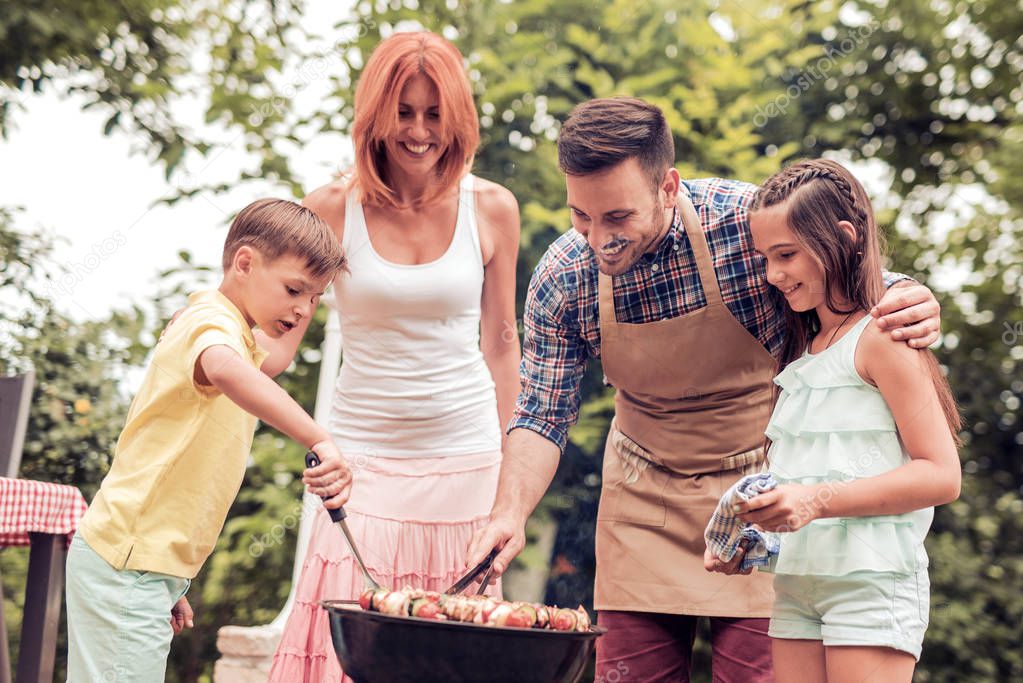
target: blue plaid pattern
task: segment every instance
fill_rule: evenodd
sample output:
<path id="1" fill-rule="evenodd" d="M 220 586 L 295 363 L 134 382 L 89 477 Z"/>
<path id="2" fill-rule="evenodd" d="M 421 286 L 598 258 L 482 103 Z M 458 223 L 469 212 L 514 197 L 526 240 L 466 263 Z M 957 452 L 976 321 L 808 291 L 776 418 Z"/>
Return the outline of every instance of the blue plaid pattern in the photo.
<path id="1" fill-rule="evenodd" d="M 595 255 L 581 234 L 570 229 L 551 245 L 534 270 L 528 290 L 524 319 L 523 357 L 520 374 L 523 386 L 509 430 L 522 427 L 535 431 L 564 449 L 569 428 L 577 420 L 580 401 L 580 383 L 588 360 L 600 356 L 598 269 Z M 784 341 L 784 300 L 766 283 L 765 260 L 754 251 L 747 211 L 757 186 L 737 181 L 713 178 L 682 182 L 682 191 L 689 194 L 704 228 L 723 299 L 733 316 L 771 353 L 777 355 Z M 619 322 L 638 324 L 679 317 L 707 305 L 691 245 L 679 215 L 655 253 L 646 255 L 631 269 L 614 280 L 614 303 Z"/>
<path id="2" fill-rule="evenodd" d="M 724 563 L 732 560 L 741 541 L 748 540 L 746 552 L 740 565 L 741 570 L 765 566 L 770 562 L 770 558 L 778 554 L 780 547 L 780 538 L 778 534 L 759 530 L 735 516 L 734 508 L 738 503 L 747 501 L 761 493 L 774 489 L 778 483 L 770 473 L 759 473 L 744 477 L 730 487 L 721 498 L 705 531 L 705 539 L 708 547 L 715 556 Z"/>
<path id="3" fill-rule="evenodd" d="M 569 428 L 578 418 L 581 380 L 588 360 L 600 356 L 598 269 L 596 257 L 583 236 L 570 229 L 552 244 L 536 266 L 528 288 L 524 316 L 524 334 L 520 374 L 522 388 L 509 429 L 526 428 L 536 432 L 564 449 Z M 689 194 L 703 227 L 724 302 L 737 321 L 774 356 L 779 355 L 785 340 L 785 299 L 766 281 L 766 260 L 755 251 L 749 226 L 749 207 L 758 186 L 734 180 L 710 178 L 682 182 L 682 191 Z M 707 305 L 691 245 L 677 212 L 675 221 L 654 254 L 645 254 L 633 268 L 614 279 L 613 297 L 618 322 L 638 324 L 679 317 Z M 908 277 L 894 273 L 884 274 L 887 287 Z"/>

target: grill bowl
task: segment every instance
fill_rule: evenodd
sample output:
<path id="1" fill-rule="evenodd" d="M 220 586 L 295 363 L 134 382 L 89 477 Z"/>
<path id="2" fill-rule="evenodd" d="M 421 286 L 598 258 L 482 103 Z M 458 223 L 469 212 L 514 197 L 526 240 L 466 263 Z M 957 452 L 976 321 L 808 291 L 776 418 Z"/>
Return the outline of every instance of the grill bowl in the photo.
<path id="1" fill-rule="evenodd" d="M 442 621 L 388 615 L 362 610 L 355 601 L 329 600 L 320 604 L 328 612 L 334 649 L 345 673 L 358 683 L 394 683 L 525 682 L 577 683 L 582 674 L 597 639 L 605 630 L 593 625 L 588 632 L 574 632 L 487 626 L 451 621 Z"/>

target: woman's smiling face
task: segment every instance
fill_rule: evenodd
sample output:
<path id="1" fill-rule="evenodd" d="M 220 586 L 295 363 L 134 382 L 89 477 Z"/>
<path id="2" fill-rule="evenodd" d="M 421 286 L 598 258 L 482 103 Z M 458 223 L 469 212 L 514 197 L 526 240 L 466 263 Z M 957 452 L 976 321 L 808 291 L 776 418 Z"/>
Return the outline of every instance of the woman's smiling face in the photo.
<path id="1" fill-rule="evenodd" d="M 789 225 L 787 201 L 751 212 L 750 225 L 755 249 L 767 259 L 767 282 L 782 292 L 791 308 L 798 312 L 811 310 L 825 302 L 825 274 L 821 264 L 799 241 Z"/>
<path id="2" fill-rule="evenodd" d="M 443 155 L 445 149 L 442 145 L 440 119 L 439 93 L 435 84 L 426 75 L 419 74 L 409 79 L 402 88 L 398 105 L 398 132 L 384 141 L 388 163 L 392 174 L 396 171 L 410 175 L 420 175 L 431 171 Z"/>

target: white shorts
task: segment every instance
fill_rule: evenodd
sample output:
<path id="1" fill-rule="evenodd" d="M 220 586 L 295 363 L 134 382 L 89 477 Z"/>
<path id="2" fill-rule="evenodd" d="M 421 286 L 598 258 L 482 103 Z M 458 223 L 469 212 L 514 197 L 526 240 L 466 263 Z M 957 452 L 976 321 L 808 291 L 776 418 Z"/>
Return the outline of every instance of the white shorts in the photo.
<path id="1" fill-rule="evenodd" d="M 768 633 L 773 638 L 821 640 L 824 646 L 868 646 L 887 647 L 910 653 L 919 661 L 924 636 L 929 620 L 929 580 L 926 564 L 913 573 L 856 572 L 841 576 L 822 576 L 776 575 L 774 583 L 776 598 Z"/>
<path id="2" fill-rule="evenodd" d="M 93 550 L 80 535 L 76 533 L 69 548 L 66 566 L 66 596 L 68 632 L 68 683 L 155 683 L 164 681 L 167 661 L 173 633 L 170 621 L 170 609 L 187 592 L 190 580 L 158 573 L 115 569 Z"/>

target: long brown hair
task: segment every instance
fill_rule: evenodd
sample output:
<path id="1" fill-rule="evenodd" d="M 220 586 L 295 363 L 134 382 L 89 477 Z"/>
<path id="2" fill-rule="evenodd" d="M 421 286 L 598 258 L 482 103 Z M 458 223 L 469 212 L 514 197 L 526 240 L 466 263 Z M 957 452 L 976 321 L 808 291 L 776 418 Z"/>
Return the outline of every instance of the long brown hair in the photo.
<path id="1" fill-rule="evenodd" d="M 864 188 L 849 171 L 836 162 L 825 159 L 812 159 L 794 163 L 766 180 L 758 190 L 751 205 L 750 212 L 787 203 L 787 223 L 799 242 L 822 267 L 824 274 L 825 302 L 829 309 L 837 313 L 848 313 L 858 310 L 869 311 L 883 296 L 882 253 L 885 245 L 883 235 L 879 232 L 869 199 Z M 779 362 L 779 370 L 802 355 L 811 339 L 821 329 L 816 310 L 797 312 L 786 306 L 787 336 Z M 961 417 L 948 383 L 934 355 L 927 349 L 920 349 L 926 356 L 929 372 L 951 432 L 958 443 L 958 432 L 961 428 Z M 854 240 L 837 224 L 845 220 L 853 226 L 856 235 Z M 775 289 L 771 296 L 781 296 Z"/>

